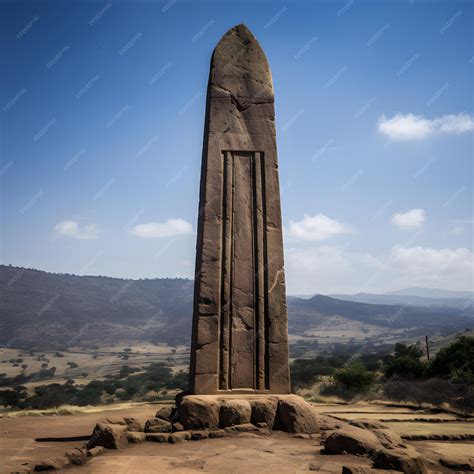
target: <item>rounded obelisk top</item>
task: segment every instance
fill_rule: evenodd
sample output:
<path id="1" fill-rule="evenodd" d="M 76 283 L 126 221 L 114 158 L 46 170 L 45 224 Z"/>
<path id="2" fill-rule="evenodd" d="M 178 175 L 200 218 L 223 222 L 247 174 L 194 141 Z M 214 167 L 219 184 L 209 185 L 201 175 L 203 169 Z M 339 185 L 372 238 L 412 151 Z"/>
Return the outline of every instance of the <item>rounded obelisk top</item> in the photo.
<path id="1" fill-rule="evenodd" d="M 230 95 L 247 100 L 265 100 L 272 101 L 274 97 L 271 73 L 266 56 L 256 38 L 244 24 L 240 24 L 230 29 L 221 39 L 217 45 L 212 56 L 210 77 L 211 97 L 221 97 Z"/>

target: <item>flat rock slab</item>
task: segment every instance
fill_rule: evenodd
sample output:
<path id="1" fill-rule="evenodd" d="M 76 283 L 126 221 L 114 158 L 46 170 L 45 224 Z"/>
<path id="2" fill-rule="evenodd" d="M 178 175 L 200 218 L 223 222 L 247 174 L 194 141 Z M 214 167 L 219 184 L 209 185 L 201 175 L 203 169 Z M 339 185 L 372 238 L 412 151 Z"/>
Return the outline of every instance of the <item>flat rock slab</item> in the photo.
<path id="1" fill-rule="evenodd" d="M 341 474 L 343 465 L 352 465 L 369 468 L 371 464 L 368 459 L 352 456 L 328 456 L 319 454 L 319 446 L 316 440 L 308 439 L 294 439 L 284 432 L 274 432 L 270 437 L 238 437 L 204 440 L 197 442 L 190 441 L 178 444 L 161 444 L 145 443 L 131 446 L 124 451 L 108 451 L 104 454 L 89 461 L 87 469 L 95 474 L 126 473 L 172 472 L 174 474 L 187 474 L 191 472 L 248 474 L 252 472 L 285 474 L 295 472 L 309 472 L 310 463 L 314 466 L 318 466 L 321 472 Z M 73 467 L 67 471 L 80 473 L 85 471 Z"/>

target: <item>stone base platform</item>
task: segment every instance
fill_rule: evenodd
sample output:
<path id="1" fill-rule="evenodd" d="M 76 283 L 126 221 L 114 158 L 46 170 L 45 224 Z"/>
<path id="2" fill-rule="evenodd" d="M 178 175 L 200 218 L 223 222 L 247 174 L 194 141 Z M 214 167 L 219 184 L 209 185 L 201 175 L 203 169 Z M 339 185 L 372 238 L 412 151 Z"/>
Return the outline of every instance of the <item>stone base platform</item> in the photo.
<path id="1" fill-rule="evenodd" d="M 318 432 L 318 417 L 312 406 L 301 397 L 295 395 L 255 394 L 240 393 L 236 394 L 223 393 L 212 395 L 186 395 L 177 404 L 177 417 L 185 430 L 213 429 L 224 428 L 251 423 L 256 426 L 262 426 L 266 425 L 269 429 L 285 431 L 291 433 L 313 434 Z"/>

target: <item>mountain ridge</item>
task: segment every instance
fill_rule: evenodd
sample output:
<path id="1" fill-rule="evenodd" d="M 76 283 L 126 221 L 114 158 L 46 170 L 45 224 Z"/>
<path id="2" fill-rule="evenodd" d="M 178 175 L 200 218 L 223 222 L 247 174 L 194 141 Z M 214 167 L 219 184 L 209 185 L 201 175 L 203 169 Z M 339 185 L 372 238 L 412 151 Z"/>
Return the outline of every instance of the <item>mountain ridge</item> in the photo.
<path id="1" fill-rule="evenodd" d="M 58 349 L 79 343 L 85 347 L 103 344 L 109 341 L 146 341 L 156 343 L 189 344 L 192 320 L 193 280 L 177 278 L 161 278 L 136 280 L 103 276 L 83 276 L 53 273 L 19 267 L 0 265 L 0 345 L 24 347 L 47 346 Z M 413 306 L 378 304 L 348 301 L 320 295 L 307 299 L 288 296 L 289 326 L 291 334 L 304 336 L 307 332 L 337 316 L 347 320 L 389 329 L 416 327 L 425 327 L 431 331 L 463 329 L 473 324 L 472 306 L 465 309 L 455 308 L 432 308 Z"/>

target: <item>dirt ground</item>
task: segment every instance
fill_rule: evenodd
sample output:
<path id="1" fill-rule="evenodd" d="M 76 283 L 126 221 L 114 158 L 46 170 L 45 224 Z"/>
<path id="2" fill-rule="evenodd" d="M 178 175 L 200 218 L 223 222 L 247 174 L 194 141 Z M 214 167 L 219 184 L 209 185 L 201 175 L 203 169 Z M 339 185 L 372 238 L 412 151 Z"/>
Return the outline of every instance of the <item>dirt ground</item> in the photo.
<path id="1" fill-rule="evenodd" d="M 148 473 L 157 472 L 190 473 L 194 472 L 225 473 L 293 473 L 315 471 L 326 473 L 341 473 L 343 465 L 370 467 L 370 461 L 364 457 L 348 456 L 328 456 L 320 453 L 321 447 L 319 439 L 298 439 L 281 432 L 275 432 L 268 437 L 247 433 L 230 438 L 186 442 L 178 445 L 153 443 L 133 445 L 122 451 L 109 451 L 80 467 L 68 468 L 67 471 L 80 473 Z M 15 472 L 29 472 L 38 461 L 62 455 L 69 449 L 82 446 L 84 440 L 79 438 L 89 436 L 96 421 L 104 417 L 119 418 L 125 416 L 133 416 L 143 421 L 153 416 L 159 404 L 145 404 L 128 407 L 120 410 L 105 410 L 101 412 L 83 413 L 69 416 L 7 417 L 0 418 L 0 457 L 3 461 L 0 469 L 0 473 Z M 474 442 L 462 441 L 449 442 L 431 441 L 410 442 L 428 460 L 430 472 L 455 472 L 439 465 L 438 461 L 441 456 L 462 456 L 474 451 Z M 314 405 L 320 413 L 332 413 L 338 416 L 344 412 L 344 418 L 350 419 L 350 413 L 359 419 L 361 413 L 382 414 L 386 419 L 409 414 L 409 410 L 365 403 L 350 405 Z M 441 432 L 449 426 L 460 434 L 467 432 L 474 426 L 473 422 L 453 423 L 416 422 L 416 426 L 423 425 L 431 432 Z M 399 421 L 401 435 L 410 424 L 406 416 Z M 430 414 L 417 411 L 411 416 L 429 418 Z M 57 438 L 44 441 L 40 438 Z M 396 428 L 395 421 L 390 427 Z"/>

